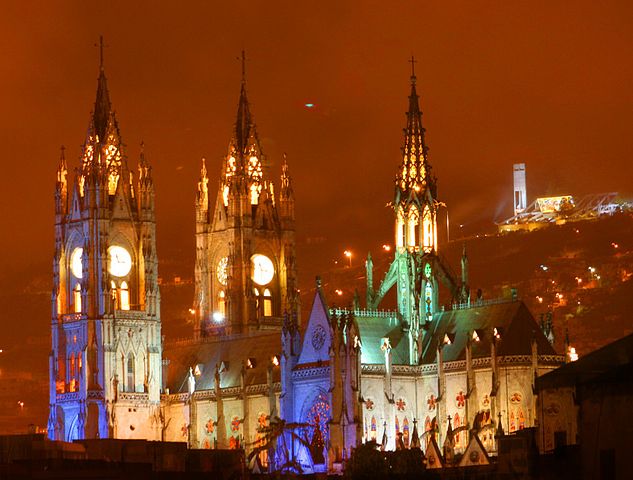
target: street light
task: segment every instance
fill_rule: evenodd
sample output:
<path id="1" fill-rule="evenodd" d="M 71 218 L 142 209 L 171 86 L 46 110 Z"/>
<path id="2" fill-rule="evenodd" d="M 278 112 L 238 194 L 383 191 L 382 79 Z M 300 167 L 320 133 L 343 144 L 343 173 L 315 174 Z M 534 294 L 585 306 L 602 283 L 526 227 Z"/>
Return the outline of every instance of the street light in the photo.
<path id="1" fill-rule="evenodd" d="M 344 252 L 344 256 L 348 258 L 349 262 L 349 267 L 353 266 L 352 265 L 352 252 L 348 250 L 345 250 Z"/>

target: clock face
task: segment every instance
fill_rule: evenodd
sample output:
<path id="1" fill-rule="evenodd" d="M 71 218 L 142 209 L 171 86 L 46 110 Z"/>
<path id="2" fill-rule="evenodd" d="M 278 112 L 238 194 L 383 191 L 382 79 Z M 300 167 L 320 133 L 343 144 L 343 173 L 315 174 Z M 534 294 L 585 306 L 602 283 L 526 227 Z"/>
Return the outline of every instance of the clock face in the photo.
<path id="1" fill-rule="evenodd" d="M 221 258 L 218 263 L 216 269 L 216 275 L 218 280 L 223 286 L 227 286 L 227 277 L 228 257 L 224 256 L 226 257 Z"/>
<path id="2" fill-rule="evenodd" d="M 72 273 L 76 278 L 81 279 L 82 277 L 82 260 L 83 248 L 77 246 L 72 252 L 70 259 L 70 268 Z"/>
<path id="3" fill-rule="evenodd" d="M 260 254 L 256 254 L 251 257 L 252 267 L 252 280 L 257 284 L 262 286 L 268 284 L 273 278 L 275 272 L 272 261 L 266 256 Z"/>
<path id="4" fill-rule="evenodd" d="M 314 330 L 312 335 L 311 342 L 313 347 L 315 351 L 319 351 L 323 346 L 325 342 L 326 337 L 326 333 L 324 329 L 320 324 Z"/>
<path id="5" fill-rule="evenodd" d="M 124 277 L 130 272 L 132 264 L 131 256 L 127 250 L 120 246 L 111 246 L 108 250 L 108 255 L 109 261 L 108 270 L 110 274 L 116 277 Z"/>

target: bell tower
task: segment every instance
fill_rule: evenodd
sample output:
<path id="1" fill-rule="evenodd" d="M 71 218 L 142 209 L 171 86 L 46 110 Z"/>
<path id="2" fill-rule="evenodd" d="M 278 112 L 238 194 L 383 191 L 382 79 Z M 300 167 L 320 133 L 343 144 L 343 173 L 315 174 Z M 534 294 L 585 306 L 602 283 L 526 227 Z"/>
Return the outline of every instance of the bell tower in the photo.
<path id="1" fill-rule="evenodd" d="M 128 165 L 115 114 L 111 104 L 103 63 L 103 42 L 101 42 L 101 58 L 96 99 L 78 166 L 69 185 L 67 164 L 63 147 L 57 175 L 55 199 L 55 248 L 53 276 L 50 370 L 50 407 L 48 429 L 50 439 L 69 440 L 86 438 L 135 438 L 160 439 L 160 402 L 162 347 L 155 230 L 154 191 L 151 169 L 142 147 L 136 179 Z"/>
<path id="2" fill-rule="evenodd" d="M 433 321 L 433 315 L 439 311 L 439 284 L 443 283 L 450 289 L 452 297 L 457 300 L 461 295 L 461 290 L 450 270 L 439 255 L 437 220 L 440 204 L 437 199 L 436 179 L 431 172 L 431 166 L 428 159 L 429 151 L 425 141 L 425 130 L 422 124 L 422 113 L 419 106 L 419 97 L 416 90 L 415 59 L 411 58 L 410 92 L 402 152 L 402 161 L 395 179 L 395 191 L 392 205 L 394 210 L 395 240 L 394 259 L 383 281 L 376 292 L 373 287 L 373 264 L 370 256 L 367 261 L 367 304 L 369 309 L 376 309 L 388 291 L 396 285 L 397 309 L 404 329 L 408 331 L 410 342 L 410 362 L 414 364 L 418 362 L 420 335 Z"/>
<path id="3" fill-rule="evenodd" d="M 269 328 L 281 328 L 283 312 L 294 310 L 298 301 L 295 256 L 294 195 L 287 161 L 284 156 L 278 194 L 270 175 L 269 166 L 263 153 L 247 97 L 244 52 L 242 52 L 242 78 L 235 127 L 217 182 L 218 188 L 214 207 L 211 209 L 208 172 L 203 159 L 196 197 L 196 251 L 194 307 L 196 314 L 195 336 L 215 334 L 233 334 Z"/>

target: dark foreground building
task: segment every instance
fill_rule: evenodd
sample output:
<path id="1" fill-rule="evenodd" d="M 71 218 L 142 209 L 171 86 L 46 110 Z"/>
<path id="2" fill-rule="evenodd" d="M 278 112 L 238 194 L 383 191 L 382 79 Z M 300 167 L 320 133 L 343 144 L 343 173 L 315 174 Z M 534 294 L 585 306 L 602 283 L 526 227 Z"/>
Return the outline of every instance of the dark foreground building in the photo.
<path id="1" fill-rule="evenodd" d="M 133 478 L 137 480 L 150 479 L 196 479 L 201 478 L 228 479 L 245 478 L 245 464 L 243 451 L 197 450 L 188 449 L 186 443 L 107 439 L 95 440 L 80 440 L 72 443 L 48 440 L 44 434 L 27 434 L 29 435 L 0 436 L 0 478 L 21 479 L 36 478 L 40 479 L 57 478 L 90 479 L 96 478 L 123 479 Z"/>
<path id="2" fill-rule="evenodd" d="M 633 427 L 628 419 L 633 402 L 633 335 L 629 335 L 537 379 L 538 408 L 540 428 L 538 438 L 541 453 L 556 452 L 560 457 L 565 452 L 578 451 L 582 478 L 588 479 L 599 478 L 604 479 L 631 478 L 632 474 L 628 463 L 629 440 L 633 431 Z"/>

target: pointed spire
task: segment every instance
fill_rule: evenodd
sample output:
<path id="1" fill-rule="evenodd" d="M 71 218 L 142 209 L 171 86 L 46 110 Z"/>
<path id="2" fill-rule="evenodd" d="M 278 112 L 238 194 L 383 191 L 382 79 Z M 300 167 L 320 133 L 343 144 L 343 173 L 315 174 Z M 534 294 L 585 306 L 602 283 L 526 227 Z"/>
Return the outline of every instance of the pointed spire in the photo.
<path id="1" fill-rule="evenodd" d="M 413 189 L 417 192 L 434 182 L 430 176 L 430 166 L 427 161 L 428 146 L 426 146 L 424 137 L 425 131 L 422 124 L 422 113 L 419 106 L 419 97 L 416 90 L 416 77 L 414 68 L 416 61 L 412 55 L 410 62 L 411 64 L 411 87 L 408 110 L 406 114 L 407 118 L 406 128 L 404 130 L 405 136 L 403 150 L 403 163 L 397 178 L 397 187 L 402 193 L 407 192 Z"/>
<path id="2" fill-rule="evenodd" d="M 68 188 L 67 187 L 67 175 L 68 171 L 65 156 L 65 148 L 62 144 L 61 149 L 60 160 L 57 172 L 56 199 L 56 213 L 59 214 L 66 213 L 67 209 Z"/>
<path id="3" fill-rule="evenodd" d="M 57 172 L 57 179 L 58 183 L 62 183 L 66 186 L 67 166 L 65 155 L 65 146 L 61 144 L 60 151 L 60 160 Z"/>
<path id="4" fill-rule="evenodd" d="M 503 428 L 502 421 L 502 415 L 500 411 L 498 414 L 498 425 L 496 435 L 497 438 L 505 435 Z"/>
<path id="5" fill-rule="evenodd" d="M 281 178 L 281 188 L 280 192 L 281 198 L 288 199 L 294 198 L 293 197 L 292 179 L 290 177 L 286 153 L 283 153 L 283 158 Z"/>
<path id="6" fill-rule="evenodd" d="M 143 186 L 148 186 L 152 183 L 151 172 L 151 167 L 146 159 L 145 154 L 144 148 L 145 146 L 144 141 L 141 141 L 140 148 L 140 158 L 138 166 L 139 174 L 139 184 Z"/>
<path id="7" fill-rule="evenodd" d="M 105 137 L 111 110 L 111 105 L 104 68 L 104 61 L 103 48 L 104 50 L 103 36 L 100 36 L 99 47 L 99 62 L 100 60 L 97 92 L 93 114 L 93 118 L 94 134 L 103 141 Z"/>
<path id="8" fill-rule="evenodd" d="M 417 423 L 418 423 L 416 418 L 414 418 L 413 421 L 414 426 L 411 438 L 410 448 L 413 449 L 419 449 L 421 448 L 419 436 L 417 427 Z"/>
<path id="9" fill-rule="evenodd" d="M 249 137 L 251 133 L 252 121 L 249 104 L 246 91 L 246 76 L 245 65 L 246 59 L 244 50 L 242 50 L 241 63 L 242 61 L 242 75 L 240 95 L 238 106 L 237 118 L 235 126 L 235 148 L 237 149 L 238 155 L 241 155 L 246 149 Z"/>

